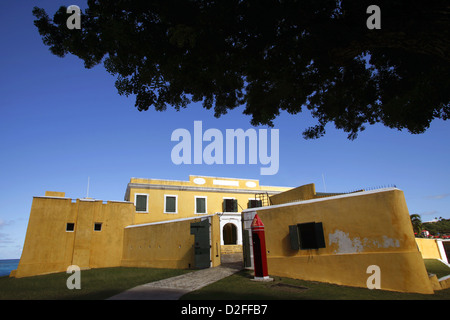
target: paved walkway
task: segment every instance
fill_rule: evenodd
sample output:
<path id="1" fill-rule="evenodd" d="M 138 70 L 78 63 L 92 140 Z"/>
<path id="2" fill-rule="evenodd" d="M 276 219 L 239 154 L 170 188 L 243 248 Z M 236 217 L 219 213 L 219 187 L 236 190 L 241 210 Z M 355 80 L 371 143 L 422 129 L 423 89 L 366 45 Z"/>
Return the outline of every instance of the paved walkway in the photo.
<path id="1" fill-rule="evenodd" d="M 157 281 L 138 286 L 123 292 L 108 299 L 109 300 L 177 300 L 183 295 L 189 292 L 194 291 L 231 275 L 237 272 L 243 268 L 242 263 L 238 262 L 236 263 L 227 263 L 217 267 L 204 269 L 192 272 L 178 276 Z"/>

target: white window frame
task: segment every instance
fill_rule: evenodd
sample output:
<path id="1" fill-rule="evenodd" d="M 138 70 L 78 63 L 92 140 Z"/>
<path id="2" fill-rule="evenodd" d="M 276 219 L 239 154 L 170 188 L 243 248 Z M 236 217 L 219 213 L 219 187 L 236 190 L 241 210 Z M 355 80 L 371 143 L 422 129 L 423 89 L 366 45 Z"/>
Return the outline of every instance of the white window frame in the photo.
<path id="1" fill-rule="evenodd" d="M 171 195 L 167 194 L 167 196 L 165 193 L 164 198 L 164 213 L 167 214 L 178 214 L 178 195 Z M 168 197 L 175 197 L 175 212 L 167 212 L 166 209 L 166 198 Z"/>
<path id="2" fill-rule="evenodd" d="M 197 214 L 207 214 L 208 210 L 207 209 L 207 196 L 194 196 L 195 200 L 194 199 L 195 203 L 195 209 L 194 213 Z M 197 198 L 201 198 L 205 199 L 205 212 L 203 213 L 198 213 L 197 210 Z"/>
<path id="3" fill-rule="evenodd" d="M 148 213 L 149 205 L 148 200 L 149 202 L 149 195 L 146 193 L 135 193 L 134 196 L 134 204 L 136 213 Z M 137 211 L 136 204 L 137 200 L 137 196 L 140 195 L 146 196 L 147 199 L 146 204 L 146 211 Z"/>

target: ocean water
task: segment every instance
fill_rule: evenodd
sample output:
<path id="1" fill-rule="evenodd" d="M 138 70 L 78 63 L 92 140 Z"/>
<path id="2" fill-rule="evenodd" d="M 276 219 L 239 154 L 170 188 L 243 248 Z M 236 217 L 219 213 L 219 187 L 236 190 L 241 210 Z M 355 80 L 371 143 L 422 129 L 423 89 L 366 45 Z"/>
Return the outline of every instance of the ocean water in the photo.
<path id="1" fill-rule="evenodd" d="M 0 260 L 0 277 L 5 276 L 9 276 L 10 272 L 13 270 L 17 269 L 18 263 L 19 263 L 19 259 L 6 259 L 4 260 Z"/>

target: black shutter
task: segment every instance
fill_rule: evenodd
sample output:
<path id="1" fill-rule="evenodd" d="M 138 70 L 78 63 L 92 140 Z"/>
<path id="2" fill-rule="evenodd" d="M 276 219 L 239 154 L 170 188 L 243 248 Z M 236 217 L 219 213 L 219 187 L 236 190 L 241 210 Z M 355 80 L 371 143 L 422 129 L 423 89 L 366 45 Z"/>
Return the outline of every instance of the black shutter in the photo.
<path id="1" fill-rule="evenodd" d="M 298 230 L 298 226 L 296 225 L 290 225 L 289 227 L 290 245 L 292 250 L 299 250 L 300 248 L 299 237 Z"/>
<path id="2" fill-rule="evenodd" d="M 326 247 L 324 237 L 323 227 L 321 222 L 317 223 L 315 223 L 315 230 L 316 244 L 316 248 L 324 248 Z"/>

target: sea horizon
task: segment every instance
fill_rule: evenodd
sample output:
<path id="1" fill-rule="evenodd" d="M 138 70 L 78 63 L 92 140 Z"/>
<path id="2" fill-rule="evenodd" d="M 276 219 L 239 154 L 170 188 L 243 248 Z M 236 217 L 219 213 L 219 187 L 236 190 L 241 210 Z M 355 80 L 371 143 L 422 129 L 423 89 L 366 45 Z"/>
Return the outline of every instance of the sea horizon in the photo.
<path id="1" fill-rule="evenodd" d="M 0 259 L 0 277 L 7 276 L 9 276 L 10 272 L 13 270 L 17 269 L 18 264 L 20 260 L 21 259 Z"/>

